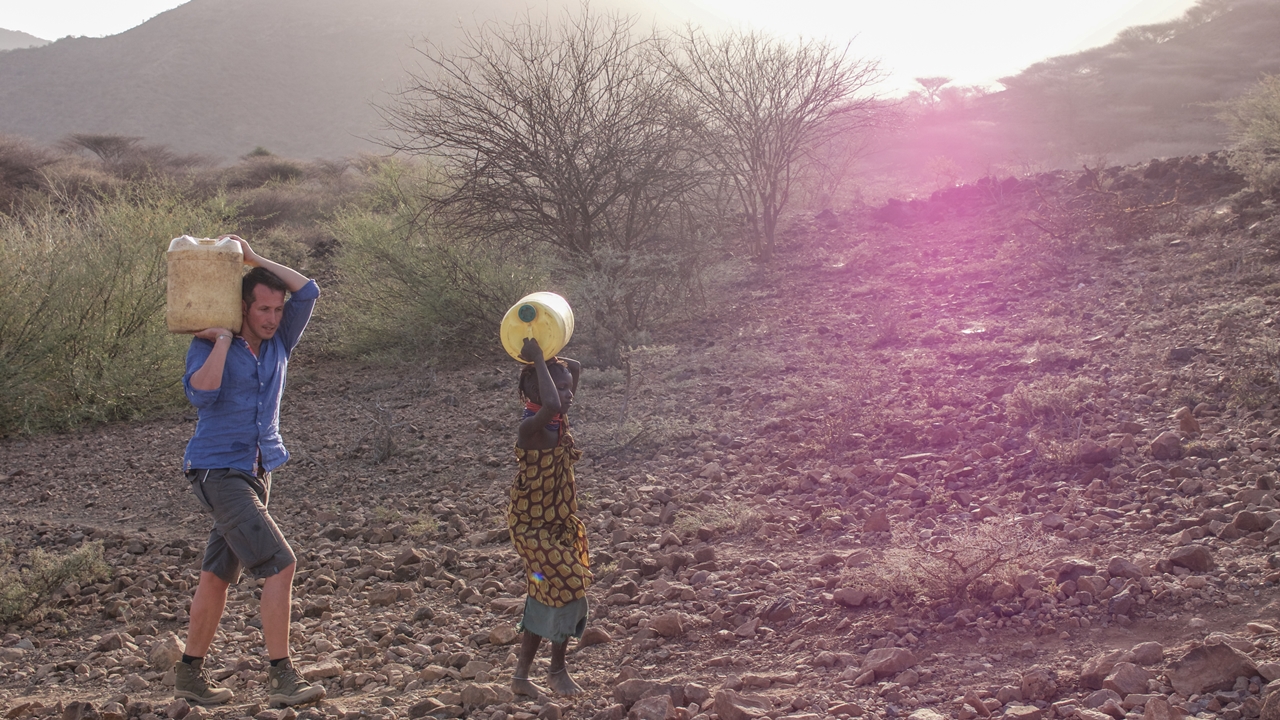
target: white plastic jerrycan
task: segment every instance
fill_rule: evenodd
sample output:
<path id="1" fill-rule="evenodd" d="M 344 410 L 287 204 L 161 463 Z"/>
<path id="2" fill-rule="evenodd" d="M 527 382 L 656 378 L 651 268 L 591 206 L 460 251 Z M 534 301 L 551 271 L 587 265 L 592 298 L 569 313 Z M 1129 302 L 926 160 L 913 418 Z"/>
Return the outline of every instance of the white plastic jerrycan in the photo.
<path id="1" fill-rule="evenodd" d="M 242 319 L 241 282 L 244 270 L 243 253 L 238 242 L 229 238 L 218 239 L 196 238 L 186 235 L 172 239 L 167 252 L 167 293 L 166 324 L 170 333 L 192 333 L 213 327 L 225 328 L 235 332 L 240 332 Z"/>

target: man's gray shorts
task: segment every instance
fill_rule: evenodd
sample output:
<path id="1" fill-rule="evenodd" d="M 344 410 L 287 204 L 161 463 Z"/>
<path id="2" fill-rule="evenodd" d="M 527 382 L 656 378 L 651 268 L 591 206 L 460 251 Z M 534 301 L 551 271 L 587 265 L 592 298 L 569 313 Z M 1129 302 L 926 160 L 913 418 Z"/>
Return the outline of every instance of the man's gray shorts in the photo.
<path id="1" fill-rule="evenodd" d="M 191 470 L 186 473 L 194 495 L 213 517 L 214 527 L 209 536 L 202 568 L 229 583 L 237 583 L 243 567 L 257 578 L 266 578 L 277 574 L 296 561 L 295 555 L 266 508 L 270 491 L 270 473 L 258 479 L 236 469 Z"/>

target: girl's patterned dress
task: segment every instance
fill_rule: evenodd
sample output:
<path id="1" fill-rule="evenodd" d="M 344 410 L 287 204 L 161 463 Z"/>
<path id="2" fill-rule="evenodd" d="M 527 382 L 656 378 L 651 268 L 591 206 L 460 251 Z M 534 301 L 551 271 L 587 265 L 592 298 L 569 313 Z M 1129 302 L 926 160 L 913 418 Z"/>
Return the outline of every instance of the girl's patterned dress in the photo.
<path id="1" fill-rule="evenodd" d="M 589 566 L 586 528 L 576 515 L 577 510 L 573 466 L 581 455 L 568 431 L 567 421 L 562 421 L 559 442 L 549 450 L 515 448 L 519 469 L 511 490 L 508 512 L 508 525 L 515 549 L 525 563 L 528 594 L 521 629 L 558 643 L 566 641 L 569 636 L 580 637 L 585 627 L 587 613 L 586 590 L 593 579 Z"/>

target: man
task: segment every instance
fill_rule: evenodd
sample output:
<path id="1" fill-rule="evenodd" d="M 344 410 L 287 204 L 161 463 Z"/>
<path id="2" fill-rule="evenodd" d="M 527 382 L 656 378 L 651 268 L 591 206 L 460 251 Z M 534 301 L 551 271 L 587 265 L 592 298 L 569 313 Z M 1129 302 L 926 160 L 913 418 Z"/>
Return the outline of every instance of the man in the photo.
<path id="1" fill-rule="evenodd" d="M 289 655 L 291 588 L 297 559 L 267 509 L 272 471 L 289 459 L 278 430 L 279 408 L 289 357 L 310 318 L 319 291 L 316 283 L 296 271 L 256 255 L 245 240 L 232 235 L 243 251 L 244 263 L 253 267 L 242 281 L 242 328 L 238 335 L 224 328 L 210 328 L 196 333 L 188 352 L 183 386 L 189 400 L 198 410 L 197 427 L 184 455 L 184 471 L 197 498 L 214 520 L 191 608 L 186 653 L 175 666 L 175 697 L 205 705 L 222 704 L 233 698 L 231 690 L 211 683 L 203 664 L 223 613 L 229 585 L 237 582 L 243 569 L 263 581 L 260 608 L 262 629 L 270 663 L 267 701 L 275 708 L 323 699 L 324 687 L 307 683 L 294 670 Z M 293 294 L 286 303 L 285 290 Z"/>

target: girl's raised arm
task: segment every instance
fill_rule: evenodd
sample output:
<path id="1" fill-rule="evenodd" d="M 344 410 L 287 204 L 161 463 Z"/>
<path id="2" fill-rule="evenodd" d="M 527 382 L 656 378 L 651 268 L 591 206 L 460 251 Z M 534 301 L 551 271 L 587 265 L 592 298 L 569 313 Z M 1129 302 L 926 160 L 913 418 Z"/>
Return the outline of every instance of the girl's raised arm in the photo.
<path id="1" fill-rule="evenodd" d="M 560 397 L 545 361 L 542 350 L 535 339 L 529 338 L 524 341 L 521 356 L 532 362 L 535 368 L 538 383 L 539 407 L 535 414 L 521 422 L 518 431 L 518 444 L 522 447 L 533 447 L 532 443 L 539 438 L 539 435 L 546 427 L 561 411 Z"/>

